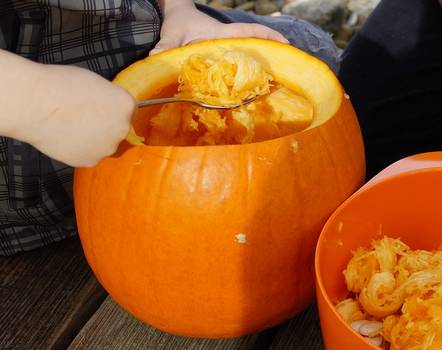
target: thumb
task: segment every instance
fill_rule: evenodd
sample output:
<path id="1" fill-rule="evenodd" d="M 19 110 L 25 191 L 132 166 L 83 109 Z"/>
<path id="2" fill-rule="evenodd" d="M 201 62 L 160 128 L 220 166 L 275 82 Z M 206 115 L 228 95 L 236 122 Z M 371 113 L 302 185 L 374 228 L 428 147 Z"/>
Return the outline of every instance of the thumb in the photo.
<path id="1" fill-rule="evenodd" d="M 180 46 L 179 42 L 177 41 L 171 40 L 167 40 L 161 39 L 157 44 L 149 53 L 149 56 L 151 56 L 159 53 L 166 50 L 174 48 Z"/>
<path id="2" fill-rule="evenodd" d="M 227 35 L 231 37 L 252 37 L 256 38 L 267 39 L 277 41 L 284 43 L 289 43 L 289 41 L 280 33 L 266 26 L 258 24 L 252 23 L 232 23 L 224 26 L 224 30 Z"/>

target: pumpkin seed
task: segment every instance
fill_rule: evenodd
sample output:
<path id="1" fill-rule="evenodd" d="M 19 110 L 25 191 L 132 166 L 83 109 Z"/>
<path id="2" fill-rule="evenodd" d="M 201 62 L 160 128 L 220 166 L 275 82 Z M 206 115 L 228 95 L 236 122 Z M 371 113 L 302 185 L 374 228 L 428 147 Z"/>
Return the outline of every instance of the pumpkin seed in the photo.
<path id="1" fill-rule="evenodd" d="M 367 322 L 370 322 L 367 320 L 358 320 L 351 323 L 351 328 L 355 331 L 359 333 L 361 326 Z"/>
<path id="2" fill-rule="evenodd" d="M 375 337 L 379 335 L 382 329 L 383 325 L 381 322 L 375 321 L 367 321 L 361 325 L 359 329 L 359 333 L 364 336 L 371 337 Z"/>
<path id="3" fill-rule="evenodd" d="M 365 337 L 365 339 L 373 345 L 379 347 L 381 346 L 383 342 L 383 338 L 380 336 L 376 337 Z"/>

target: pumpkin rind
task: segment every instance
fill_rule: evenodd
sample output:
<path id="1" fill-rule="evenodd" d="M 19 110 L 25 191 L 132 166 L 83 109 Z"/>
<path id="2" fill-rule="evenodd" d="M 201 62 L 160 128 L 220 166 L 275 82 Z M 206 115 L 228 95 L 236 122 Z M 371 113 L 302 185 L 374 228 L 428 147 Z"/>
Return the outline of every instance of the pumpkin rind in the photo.
<path id="1" fill-rule="evenodd" d="M 233 337 L 262 330 L 288 319 L 304 308 L 312 300 L 314 285 L 313 265 L 315 245 L 322 226 L 332 211 L 362 184 L 365 172 L 362 138 L 352 106 L 333 74 L 323 63 L 288 45 L 257 39 L 226 39 L 200 43 L 162 53 L 134 64 L 118 75 L 114 82 L 124 87 L 138 99 L 154 94 L 160 80 L 164 86 L 171 84 L 178 64 L 191 54 L 209 54 L 226 49 L 241 49 L 264 62 L 275 79 L 289 88 L 296 85 L 314 104 L 317 120 L 307 129 L 299 133 L 263 142 L 240 145 L 195 147 L 137 146 L 103 160 L 94 168 L 76 169 L 74 191 L 79 233 L 87 259 L 98 279 L 117 302 L 138 318 L 158 328 L 176 334 L 199 337 Z M 289 70 L 280 73 L 292 64 L 306 68 L 303 78 Z"/>

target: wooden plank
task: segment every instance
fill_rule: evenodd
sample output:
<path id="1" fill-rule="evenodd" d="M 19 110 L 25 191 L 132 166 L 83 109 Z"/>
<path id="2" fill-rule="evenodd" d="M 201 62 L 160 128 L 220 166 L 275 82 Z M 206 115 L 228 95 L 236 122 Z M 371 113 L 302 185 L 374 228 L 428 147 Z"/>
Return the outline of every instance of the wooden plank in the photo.
<path id="1" fill-rule="evenodd" d="M 216 340 L 190 338 L 175 336 L 165 333 L 145 324 L 131 316 L 120 307 L 109 297 L 108 297 L 98 310 L 81 331 L 67 350 L 114 350 L 112 349 L 136 350 L 140 349 L 147 350 L 159 350 L 163 349 L 172 350 L 235 350 L 239 349 L 244 350 L 248 349 L 259 350 L 268 349 L 277 330 L 273 329 L 267 331 L 259 334 L 240 338 Z"/>
<path id="2" fill-rule="evenodd" d="M 286 349 L 295 350 L 324 350 L 319 322 L 318 312 L 316 307 L 314 304 L 296 317 L 282 325 L 277 334 L 270 348 L 272 350 L 288 350 Z"/>
<path id="3" fill-rule="evenodd" d="M 66 348 L 84 324 L 99 306 L 105 298 L 106 294 L 93 275 L 84 258 L 78 238 L 73 238 L 47 247 L 9 257 L 0 257 L 0 349 L 37 350 L 57 350 Z"/>

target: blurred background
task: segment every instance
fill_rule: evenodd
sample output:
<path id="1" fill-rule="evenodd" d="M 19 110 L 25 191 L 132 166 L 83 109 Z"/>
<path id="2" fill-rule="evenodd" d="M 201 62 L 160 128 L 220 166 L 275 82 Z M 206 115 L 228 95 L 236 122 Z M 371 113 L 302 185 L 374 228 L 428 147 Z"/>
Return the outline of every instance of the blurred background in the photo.
<path id="1" fill-rule="evenodd" d="M 345 48 L 351 38 L 360 27 L 368 16 L 378 4 L 381 0 L 193 0 L 197 3 L 204 4 L 219 9 L 231 8 L 263 15 L 277 16 L 284 15 L 294 16 L 316 24 L 332 34 L 337 46 L 341 48 Z"/>

